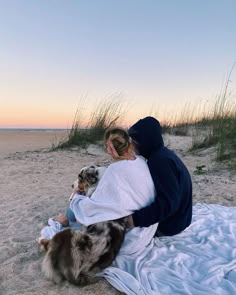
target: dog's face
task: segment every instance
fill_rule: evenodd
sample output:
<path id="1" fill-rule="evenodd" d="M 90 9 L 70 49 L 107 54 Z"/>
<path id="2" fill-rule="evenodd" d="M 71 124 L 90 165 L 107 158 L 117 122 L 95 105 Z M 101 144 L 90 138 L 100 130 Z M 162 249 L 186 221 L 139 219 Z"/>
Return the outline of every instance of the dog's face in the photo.
<path id="1" fill-rule="evenodd" d="M 97 166 L 95 165 L 90 165 L 92 166 L 83 167 L 80 171 L 79 175 L 78 176 L 79 183 L 82 183 L 87 184 L 90 186 L 96 184 L 101 178 L 104 173 L 106 168 L 104 167 Z"/>
<path id="2" fill-rule="evenodd" d="M 72 185 L 72 188 L 76 191 L 78 190 L 80 194 L 81 194 L 88 196 L 92 196 L 91 195 L 96 188 L 97 185 L 99 181 L 103 175 L 106 169 L 107 168 L 103 166 L 91 165 L 90 166 L 86 166 L 81 169 L 79 173 L 78 178 Z M 70 199 L 71 201 L 71 196 Z"/>

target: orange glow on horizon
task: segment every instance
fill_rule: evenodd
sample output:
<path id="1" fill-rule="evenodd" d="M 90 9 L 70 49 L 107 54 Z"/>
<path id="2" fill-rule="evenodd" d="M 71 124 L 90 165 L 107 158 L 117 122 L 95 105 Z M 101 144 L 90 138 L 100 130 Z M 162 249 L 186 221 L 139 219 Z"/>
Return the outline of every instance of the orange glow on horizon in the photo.
<path id="1" fill-rule="evenodd" d="M 70 116 L 65 116 L 67 115 L 61 116 L 56 114 L 53 116 L 46 114 L 42 117 L 43 116 L 37 116 L 32 112 L 26 115 L 18 113 L 17 114 L 11 113 L 4 116 L 1 116 L 0 121 L 0 128 L 41 128 L 45 129 L 50 128 L 69 129 L 72 127 L 74 119 L 74 115 Z M 138 116 L 133 114 L 127 117 L 129 118 L 123 118 L 117 121 L 118 125 L 124 128 L 128 128 L 129 126 L 133 124 L 139 119 L 144 116 Z M 79 126 L 84 128 L 89 125 L 89 118 L 84 117 L 79 123 Z"/>
<path id="2" fill-rule="evenodd" d="M 49 128 L 70 129 L 73 125 L 75 119 L 78 119 L 78 125 L 83 128 L 90 126 L 91 116 L 95 112 L 94 107 L 87 107 L 86 111 L 77 114 L 75 109 L 72 108 L 70 103 L 67 107 L 60 107 L 57 105 L 45 105 L 41 105 L 35 102 L 35 104 L 27 105 L 28 106 L 17 104 L 14 109 L 9 105 L 1 105 L 0 128 L 42 128 L 46 129 Z M 201 116 L 207 109 L 211 109 L 211 104 L 201 106 L 196 104 L 191 105 L 187 104 L 180 106 L 173 105 L 168 107 L 155 106 L 151 108 L 150 105 L 140 104 L 125 110 L 124 115 L 117 121 L 117 125 L 127 128 L 134 124 L 138 120 L 147 116 L 153 116 L 158 119 L 161 123 L 171 123 L 187 121 L 189 122 L 197 116 Z M 113 118 L 115 118 L 117 114 L 113 114 Z M 75 118 L 76 114 L 78 118 Z"/>

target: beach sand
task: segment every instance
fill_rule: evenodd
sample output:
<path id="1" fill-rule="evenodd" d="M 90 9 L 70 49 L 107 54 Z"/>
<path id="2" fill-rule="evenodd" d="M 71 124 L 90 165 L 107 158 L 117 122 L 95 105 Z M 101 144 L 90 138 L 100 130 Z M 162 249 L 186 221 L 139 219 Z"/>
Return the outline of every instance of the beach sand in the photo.
<path id="1" fill-rule="evenodd" d="M 53 295 L 88 294 L 102 295 L 107 294 L 121 294 L 104 281 L 81 288 L 71 285 L 66 282 L 61 285 L 56 285 L 47 281 L 41 271 L 41 265 L 44 254 L 39 250 L 35 239 L 40 235 L 40 231 L 49 218 L 64 212 L 68 205 L 68 198 L 71 193 L 71 185 L 81 167 L 93 163 L 103 164 L 107 165 L 111 162 L 110 158 L 101 147 L 91 146 L 87 149 L 48 152 L 48 148 L 65 137 L 65 131 L 21 131 L 17 132 L 9 131 L 0 131 L 0 193 L 1 197 L 0 212 L 0 232 L 1 236 L 0 245 L 0 294 L 5 295 L 22 294 L 26 295 L 47 294 Z M 227 206 L 236 206 L 236 176 L 214 161 L 214 149 L 212 148 L 192 154 L 186 152 L 191 145 L 191 137 L 165 136 L 165 143 L 181 157 L 189 169 L 193 180 L 193 187 L 194 203 L 200 202 L 221 204 Z M 201 175 L 196 174 L 196 166 L 206 165 L 206 173 Z"/>

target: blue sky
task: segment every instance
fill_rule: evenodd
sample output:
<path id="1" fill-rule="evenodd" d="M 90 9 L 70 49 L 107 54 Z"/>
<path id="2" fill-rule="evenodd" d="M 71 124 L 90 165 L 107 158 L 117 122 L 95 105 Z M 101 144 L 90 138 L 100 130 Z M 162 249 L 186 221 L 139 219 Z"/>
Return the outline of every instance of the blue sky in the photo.
<path id="1" fill-rule="evenodd" d="M 201 0 L 197 1 L 189 0 L 152 1 L 114 0 L 90 1 L 32 0 L 24 1 L 0 0 L 0 62 L 2 71 L 0 73 L 0 94 L 1 106 L 0 127 L 56 127 L 69 127 L 81 97 L 86 96 L 88 100 L 87 112 L 99 100 L 115 93 L 121 93 L 130 106 L 128 124 L 148 113 L 153 106 L 160 111 L 160 117 L 169 110 L 175 110 L 187 102 L 197 102 L 201 100 L 212 100 L 219 92 L 231 67 L 236 60 L 236 0 Z M 231 76 L 230 90 L 236 90 L 236 69 Z"/>

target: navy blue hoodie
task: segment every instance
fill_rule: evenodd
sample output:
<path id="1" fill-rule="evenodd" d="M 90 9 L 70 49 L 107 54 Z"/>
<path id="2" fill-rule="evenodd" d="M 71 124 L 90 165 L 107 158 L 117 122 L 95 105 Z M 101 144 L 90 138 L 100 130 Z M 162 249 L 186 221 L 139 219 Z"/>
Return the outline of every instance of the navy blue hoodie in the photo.
<path id="1" fill-rule="evenodd" d="M 140 155 L 146 158 L 149 169 L 152 176 L 157 194 L 153 203 L 146 207 L 134 212 L 133 216 L 134 226 L 146 227 L 159 222 L 158 230 L 165 235 L 176 235 L 190 225 L 192 216 L 192 184 L 190 175 L 186 167 L 176 154 L 164 146 L 163 139 L 161 133 L 161 127 L 158 121 L 152 117 L 147 117 L 140 120 L 131 127 L 128 132 L 130 136 L 134 141 Z"/>

